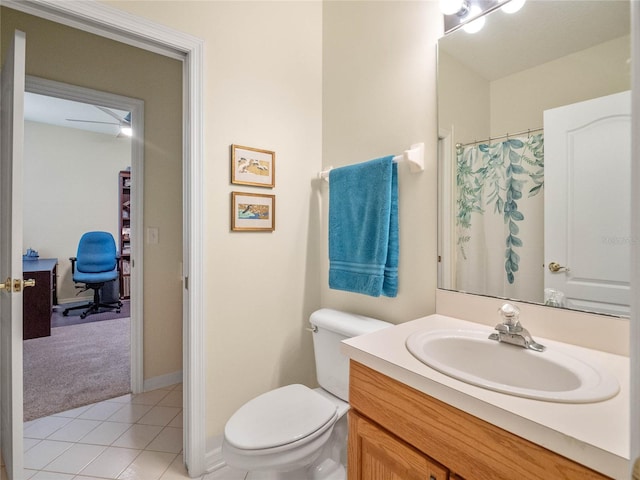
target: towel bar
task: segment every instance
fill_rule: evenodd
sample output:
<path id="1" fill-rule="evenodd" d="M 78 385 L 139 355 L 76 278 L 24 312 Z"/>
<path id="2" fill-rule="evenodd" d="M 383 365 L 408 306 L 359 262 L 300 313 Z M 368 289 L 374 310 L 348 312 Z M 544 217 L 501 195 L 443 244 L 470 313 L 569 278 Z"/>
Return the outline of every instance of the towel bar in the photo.
<path id="1" fill-rule="evenodd" d="M 393 160 L 396 164 L 403 161 L 407 162 L 412 173 L 417 173 L 424 170 L 424 143 L 420 143 L 416 144 L 412 144 L 410 149 L 406 150 L 400 155 L 395 156 Z M 329 167 L 329 169 L 322 171 L 318 173 L 318 178 L 328 181 L 329 179 L 329 173 L 333 167 Z"/>

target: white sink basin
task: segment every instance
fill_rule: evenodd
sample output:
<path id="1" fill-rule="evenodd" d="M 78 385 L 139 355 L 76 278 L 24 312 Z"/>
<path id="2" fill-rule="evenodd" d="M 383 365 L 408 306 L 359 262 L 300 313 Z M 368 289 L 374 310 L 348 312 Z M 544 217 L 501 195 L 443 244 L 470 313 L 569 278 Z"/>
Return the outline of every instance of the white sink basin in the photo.
<path id="1" fill-rule="evenodd" d="M 446 375 L 476 386 L 516 396 L 548 401 L 570 403 L 590 403 L 608 399 L 616 395 L 620 389 L 617 379 L 605 370 L 594 366 L 551 346 L 542 353 L 488 339 L 489 333 L 483 331 L 450 329 L 452 330 L 428 330 L 415 332 L 406 339 L 406 347 L 417 359 L 432 368 Z"/>

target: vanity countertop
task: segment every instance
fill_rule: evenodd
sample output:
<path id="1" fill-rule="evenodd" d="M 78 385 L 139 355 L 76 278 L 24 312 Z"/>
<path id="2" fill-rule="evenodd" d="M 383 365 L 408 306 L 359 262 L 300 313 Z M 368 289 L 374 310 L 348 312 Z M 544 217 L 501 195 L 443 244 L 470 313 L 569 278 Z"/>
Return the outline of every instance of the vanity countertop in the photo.
<path id="1" fill-rule="evenodd" d="M 596 362 L 616 377 L 620 385 L 620 392 L 613 398 L 602 402 L 581 404 L 558 403 L 529 399 L 500 393 L 474 386 L 445 375 L 420 362 L 405 347 L 405 339 L 415 331 L 449 328 L 486 331 L 487 335 L 494 330 L 484 325 L 435 314 L 389 328 L 343 341 L 342 352 L 352 359 L 448 404 L 613 478 L 629 478 L 629 358 L 557 342 L 532 335 L 540 344 L 561 346 L 567 353 L 590 362 Z"/>

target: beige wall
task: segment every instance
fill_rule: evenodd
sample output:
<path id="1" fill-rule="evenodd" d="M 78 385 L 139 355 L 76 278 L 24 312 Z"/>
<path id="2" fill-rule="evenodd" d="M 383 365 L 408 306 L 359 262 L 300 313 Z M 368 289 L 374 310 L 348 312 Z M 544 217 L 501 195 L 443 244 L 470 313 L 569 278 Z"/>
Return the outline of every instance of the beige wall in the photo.
<path id="1" fill-rule="evenodd" d="M 117 184 L 118 172 L 130 165 L 131 141 L 130 137 L 120 137 L 27 121 L 25 127 L 24 173 L 23 188 L 24 205 L 23 222 L 23 252 L 28 248 L 36 249 L 42 258 L 58 258 L 58 275 L 57 290 L 59 303 L 79 300 L 72 278 L 70 257 L 75 256 L 79 239 L 86 231 L 101 230 L 110 232 L 117 241 L 119 200 Z M 92 289 L 82 295 L 92 297 Z"/>
<path id="2" fill-rule="evenodd" d="M 452 134 L 454 143 L 467 143 L 488 138 L 490 133 L 490 121 L 491 103 L 490 82 L 445 52 L 441 50 L 438 55 L 438 126 L 441 134 Z"/>
<path id="3" fill-rule="evenodd" d="M 318 220 L 318 207 L 311 186 L 312 179 L 321 167 L 322 103 L 322 9 L 320 2 L 224 2 L 115 2 L 111 5 L 203 39 L 205 43 L 204 78 L 205 167 L 204 176 L 205 205 L 204 274 L 206 338 L 206 379 L 207 432 L 210 437 L 221 434 L 228 417 L 243 403 L 260 393 L 291 382 L 314 384 L 315 378 L 311 338 L 305 329 L 310 313 L 319 307 L 318 249 L 323 240 Z M 269 189 L 230 184 L 229 145 L 233 143 L 276 151 L 276 187 Z M 276 228 L 274 233 L 229 232 L 230 191 L 276 194 Z"/>
<path id="4" fill-rule="evenodd" d="M 630 36 L 624 36 L 558 59 L 491 82 L 491 136 L 543 127 L 544 110 L 624 91 L 630 89 Z"/>
<path id="5" fill-rule="evenodd" d="M 323 37 L 324 53 L 323 70 L 323 168 L 341 166 L 401 152 L 414 143 L 425 142 L 425 171 L 418 174 L 410 173 L 407 165 L 399 165 L 399 213 L 400 247 L 398 296 L 393 299 L 384 297 L 376 298 L 328 289 L 327 223 L 328 185 L 320 185 L 323 233 L 322 266 L 320 270 L 322 305 L 368 315 L 397 323 L 435 312 L 436 264 L 437 142 L 435 73 L 436 61 L 436 40 L 442 32 L 442 21 L 437 2 L 421 1 L 354 1 L 324 2 Z"/>
<path id="6" fill-rule="evenodd" d="M 309 314 L 320 305 L 346 309 L 400 322 L 435 311 L 436 196 L 435 40 L 442 30 L 436 2 L 161 2 L 115 2 L 111 5 L 205 39 L 206 207 L 206 250 L 207 398 L 207 430 L 210 436 L 220 434 L 227 419 L 240 404 L 256 394 L 291 381 L 315 384 L 311 341 L 304 329 Z M 327 289 L 326 186 L 314 179 L 320 169 L 362 161 L 389 153 L 398 153 L 417 142 L 426 143 L 426 171 L 415 176 L 408 173 L 406 165 L 400 168 L 401 221 L 400 291 L 397 299 L 378 299 Z M 274 234 L 228 233 L 229 191 L 235 190 L 265 191 L 229 186 L 228 147 L 233 142 L 277 151 L 276 186 L 278 221 Z"/>
<path id="7" fill-rule="evenodd" d="M 144 379 L 148 379 L 177 372 L 182 369 L 182 313 L 181 280 L 178 273 L 182 255 L 181 154 L 181 84 L 182 74 L 180 62 L 164 57 L 2 7 L 2 45 L 7 45 L 15 27 L 27 33 L 27 74 L 53 80 L 141 99 L 145 101 L 145 225 L 159 227 L 159 245 L 145 245 L 144 360 Z"/>

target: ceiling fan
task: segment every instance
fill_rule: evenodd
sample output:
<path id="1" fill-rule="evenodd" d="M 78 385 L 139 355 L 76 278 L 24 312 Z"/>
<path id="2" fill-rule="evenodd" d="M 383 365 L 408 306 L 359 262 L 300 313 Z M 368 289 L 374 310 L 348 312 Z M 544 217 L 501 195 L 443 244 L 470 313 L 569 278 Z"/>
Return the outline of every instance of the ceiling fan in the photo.
<path id="1" fill-rule="evenodd" d="M 66 120 L 72 122 L 77 122 L 101 124 L 118 125 L 119 127 L 117 136 L 132 136 L 131 117 L 131 112 L 129 112 L 123 117 L 117 114 L 108 108 L 96 105 L 93 105 L 98 109 L 117 120 L 117 122 L 111 122 L 94 120 L 78 119 L 67 118 Z"/>

